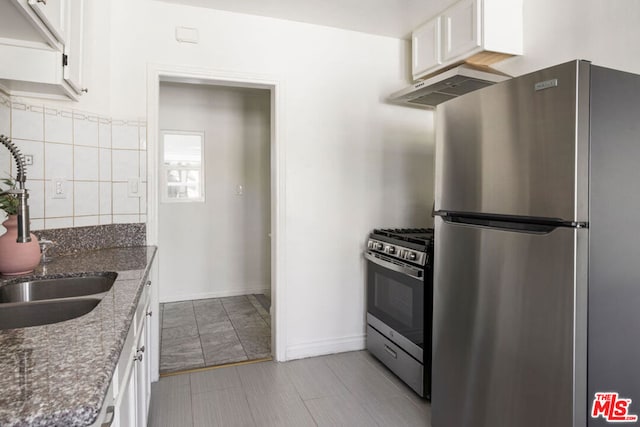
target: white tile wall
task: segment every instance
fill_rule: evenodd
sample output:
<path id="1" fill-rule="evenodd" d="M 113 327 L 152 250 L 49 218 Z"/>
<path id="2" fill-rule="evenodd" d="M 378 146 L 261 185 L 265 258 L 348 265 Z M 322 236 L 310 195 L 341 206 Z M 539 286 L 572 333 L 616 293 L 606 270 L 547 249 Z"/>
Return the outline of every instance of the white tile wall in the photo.
<path id="1" fill-rule="evenodd" d="M 98 216 L 78 216 L 74 217 L 74 227 L 87 226 L 100 225 L 100 217 Z"/>
<path id="2" fill-rule="evenodd" d="M 104 118 L 100 118 L 99 125 L 99 146 L 105 148 L 111 148 L 112 144 L 111 137 L 112 139 L 111 120 Z"/>
<path id="3" fill-rule="evenodd" d="M 73 140 L 73 132 L 72 111 L 61 111 L 49 108 L 45 108 L 44 121 L 44 137 L 46 142 L 56 142 L 60 143 L 71 144 Z"/>
<path id="4" fill-rule="evenodd" d="M 11 112 L 10 102 L 8 98 L 0 94 L 0 135 L 4 135 L 10 138 L 11 130 L 10 126 Z M 8 150 L 0 149 L 0 179 L 3 179 L 9 176 L 11 172 L 11 162 Z"/>
<path id="5" fill-rule="evenodd" d="M 139 214 L 139 198 L 135 197 L 128 197 L 128 183 L 118 183 L 114 182 L 112 187 L 113 211 L 113 215 L 122 214 Z"/>
<path id="6" fill-rule="evenodd" d="M 114 121 L 112 125 L 112 148 L 125 149 L 131 149 L 136 150 L 140 148 L 138 124 L 136 122 Z"/>
<path id="7" fill-rule="evenodd" d="M 50 180 L 56 178 L 62 178 L 70 181 L 73 180 L 73 147 L 69 145 L 45 143 L 45 179 Z"/>
<path id="8" fill-rule="evenodd" d="M 146 221 L 146 172 L 146 122 L 115 120 L 88 113 L 61 109 L 46 105 L 32 105 L 14 101 L 0 93 L 0 133 L 12 138 L 23 154 L 31 154 L 35 164 L 27 166 L 27 187 L 30 191 L 31 226 L 33 230 L 104 224 Z M 0 148 L 0 179 L 15 175 L 15 167 L 8 151 Z M 140 178 L 140 197 L 129 197 L 127 180 L 131 178 Z M 53 179 L 63 179 L 66 198 L 54 198 Z"/>
<path id="9" fill-rule="evenodd" d="M 0 93 L 0 135 L 10 136 L 11 128 L 10 130 L 11 111 L 10 100 L 6 97 Z"/>
<path id="10" fill-rule="evenodd" d="M 74 216 L 99 215 L 99 182 L 87 182 L 75 181 L 74 186 Z"/>
<path id="11" fill-rule="evenodd" d="M 41 180 L 31 180 L 27 179 L 26 187 L 29 191 L 29 197 L 28 201 L 30 213 L 30 217 L 35 218 L 44 218 L 44 204 L 45 198 L 44 193 L 45 181 Z"/>
<path id="12" fill-rule="evenodd" d="M 98 181 L 99 177 L 99 161 L 98 148 L 94 147 L 74 146 L 74 180 L 85 180 Z"/>
<path id="13" fill-rule="evenodd" d="M 46 229 L 65 228 L 69 228 L 73 227 L 73 217 L 66 217 L 64 218 L 46 218 L 44 221 L 44 228 Z"/>
<path id="14" fill-rule="evenodd" d="M 99 184 L 100 186 L 99 188 L 100 196 L 99 213 L 104 216 L 105 215 L 112 215 L 112 182 L 100 182 Z"/>
<path id="15" fill-rule="evenodd" d="M 23 155 L 29 155 L 33 156 L 33 164 L 28 166 L 26 169 L 27 180 L 36 179 L 44 179 L 44 165 L 45 161 L 44 156 L 44 142 L 40 141 L 23 140 L 15 138 L 11 139 Z M 15 174 L 15 167 L 13 171 Z"/>
<path id="16" fill-rule="evenodd" d="M 113 171 L 112 180 L 115 182 L 119 181 L 122 182 L 126 181 L 131 178 L 139 177 L 139 150 L 124 150 L 112 149 L 112 155 Z"/>
<path id="17" fill-rule="evenodd" d="M 112 175 L 112 150 L 105 148 L 99 148 L 99 163 L 100 161 L 99 180 L 101 181 L 111 181 Z"/>
<path id="18" fill-rule="evenodd" d="M 73 117 L 74 139 L 74 145 L 90 146 L 97 147 L 98 145 L 98 117 L 96 116 L 74 113 Z"/>
<path id="19" fill-rule="evenodd" d="M 21 139 L 39 141 L 43 141 L 44 137 L 44 108 L 41 106 L 36 106 L 19 103 L 12 103 L 12 124 L 11 135 L 12 139 Z"/>

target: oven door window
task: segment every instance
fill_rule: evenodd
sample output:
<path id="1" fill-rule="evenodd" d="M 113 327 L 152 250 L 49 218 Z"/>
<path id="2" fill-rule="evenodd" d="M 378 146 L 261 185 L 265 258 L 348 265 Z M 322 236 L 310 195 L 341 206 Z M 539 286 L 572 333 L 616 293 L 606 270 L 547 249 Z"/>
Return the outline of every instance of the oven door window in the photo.
<path id="1" fill-rule="evenodd" d="M 404 274 L 390 270 L 369 261 L 367 275 L 367 308 L 368 312 L 384 323 L 410 340 L 420 347 L 423 347 L 424 335 L 424 283 L 420 280 Z"/>

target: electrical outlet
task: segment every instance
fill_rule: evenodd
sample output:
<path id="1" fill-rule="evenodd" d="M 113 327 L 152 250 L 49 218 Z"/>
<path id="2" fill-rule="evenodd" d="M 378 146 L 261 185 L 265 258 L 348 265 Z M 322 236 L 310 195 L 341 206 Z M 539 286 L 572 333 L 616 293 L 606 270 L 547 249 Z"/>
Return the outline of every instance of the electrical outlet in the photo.
<path id="1" fill-rule="evenodd" d="M 33 155 L 27 154 L 29 155 L 24 155 L 25 164 L 28 165 L 33 165 Z"/>
<path id="2" fill-rule="evenodd" d="M 65 179 L 60 178 L 55 178 L 51 180 L 52 186 L 52 199 L 67 199 L 68 183 Z"/>

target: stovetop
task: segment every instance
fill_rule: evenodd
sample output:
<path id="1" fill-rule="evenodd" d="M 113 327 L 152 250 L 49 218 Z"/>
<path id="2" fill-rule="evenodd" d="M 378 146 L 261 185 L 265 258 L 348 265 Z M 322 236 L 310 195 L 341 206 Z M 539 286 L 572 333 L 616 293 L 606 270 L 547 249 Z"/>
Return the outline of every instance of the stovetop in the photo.
<path id="1" fill-rule="evenodd" d="M 431 228 L 407 228 L 405 229 L 374 229 L 371 235 L 372 237 L 383 236 L 396 240 L 422 245 L 426 247 L 433 245 L 434 230 Z"/>

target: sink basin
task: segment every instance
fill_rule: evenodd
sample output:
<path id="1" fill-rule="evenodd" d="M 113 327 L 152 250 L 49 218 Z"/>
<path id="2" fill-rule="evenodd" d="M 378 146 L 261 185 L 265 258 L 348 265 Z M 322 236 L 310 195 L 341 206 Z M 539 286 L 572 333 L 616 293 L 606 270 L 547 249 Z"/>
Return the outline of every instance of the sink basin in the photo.
<path id="1" fill-rule="evenodd" d="M 46 279 L 40 279 L 8 284 L 4 286 L 0 287 L 0 303 L 8 303 L 25 302 L 78 297 L 103 293 L 110 290 L 117 276 L 116 273 L 109 272 L 107 273 L 77 277 L 70 277 Z"/>
<path id="2" fill-rule="evenodd" d="M 78 317 L 88 313 L 96 307 L 102 299 L 98 298 L 82 298 L 80 299 L 56 300 L 8 304 L 0 305 L 0 330 L 19 328 L 44 325 L 60 322 Z"/>

